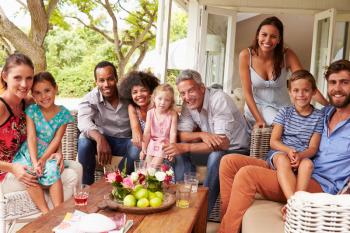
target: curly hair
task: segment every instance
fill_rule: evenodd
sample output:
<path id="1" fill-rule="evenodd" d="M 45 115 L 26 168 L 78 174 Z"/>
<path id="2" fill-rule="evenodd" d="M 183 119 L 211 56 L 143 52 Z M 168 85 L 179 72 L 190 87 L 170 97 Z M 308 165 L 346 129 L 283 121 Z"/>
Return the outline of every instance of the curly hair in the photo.
<path id="1" fill-rule="evenodd" d="M 140 71 L 133 71 L 129 73 L 128 73 L 124 79 L 121 82 L 119 86 L 119 92 L 120 98 L 130 102 L 131 103 L 136 106 L 136 105 L 132 99 L 131 91 L 134 86 L 142 86 L 147 88 L 150 92 L 150 94 L 152 94 L 154 89 L 160 84 L 159 79 L 152 74 L 153 73 L 148 73 Z"/>

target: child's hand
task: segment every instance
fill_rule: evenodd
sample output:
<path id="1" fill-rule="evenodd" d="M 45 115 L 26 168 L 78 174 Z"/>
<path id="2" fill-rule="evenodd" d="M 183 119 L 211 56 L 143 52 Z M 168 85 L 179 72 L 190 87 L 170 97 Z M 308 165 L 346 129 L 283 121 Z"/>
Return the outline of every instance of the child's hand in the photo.
<path id="1" fill-rule="evenodd" d="M 291 159 L 291 167 L 297 169 L 299 166 L 301 158 L 300 159 L 300 154 L 297 152 L 295 152 L 294 154 L 294 158 L 293 162 Z"/>
<path id="2" fill-rule="evenodd" d="M 297 151 L 294 149 L 290 149 L 292 150 L 289 150 L 287 154 L 291 162 L 291 165 L 295 160 L 295 159 Z"/>
<path id="3" fill-rule="evenodd" d="M 43 160 L 39 160 L 36 165 L 37 166 L 34 166 L 37 176 L 39 177 L 43 175 L 44 166 L 45 162 Z"/>
<path id="4" fill-rule="evenodd" d="M 139 157 L 140 155 L 140 160 L 144 160 L 146 156 L 146 155 L 145 151 L 141 150 L 140 154 Z"/>

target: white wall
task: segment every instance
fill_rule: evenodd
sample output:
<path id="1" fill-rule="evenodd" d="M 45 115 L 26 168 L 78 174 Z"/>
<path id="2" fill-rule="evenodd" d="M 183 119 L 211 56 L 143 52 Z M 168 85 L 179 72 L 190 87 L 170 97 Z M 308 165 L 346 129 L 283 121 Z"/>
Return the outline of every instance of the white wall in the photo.
<path id="1" fill-rule="evenodd" d="M 286 14 L 280 15 L 275 15 L 283 22 L 284 26 L 284 37 L 285 45 L 290 48 L 296 53 L 305 69 L 309 69 L 310 67 L 311 56 L 313 23 L 314 19 L 313 15 L 288 15 Z M 273 15 L 259 15 L 254 17 L 237 23 L 235 58 L 233 84 L 234 88 L 241 86 L 238 71 L 238 56 L 241 50 L 248 47 L 252 42 L 255 35 L 256 30 L 261 21 L 266 18 Z"/>

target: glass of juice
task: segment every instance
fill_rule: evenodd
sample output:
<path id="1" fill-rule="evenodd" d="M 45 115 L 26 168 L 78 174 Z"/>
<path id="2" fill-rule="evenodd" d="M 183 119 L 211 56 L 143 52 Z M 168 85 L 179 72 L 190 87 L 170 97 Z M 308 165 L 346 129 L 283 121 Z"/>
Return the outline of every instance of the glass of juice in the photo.
<path id="1" fill-rule="evenodd" d="M 83 206 L 87 205 L 88 198 L 89 194 L 89 186 L 84 184 L 82 185 L 80 185 L 74 188 L 74 195 L 75 205 L 78 206 Z"/>

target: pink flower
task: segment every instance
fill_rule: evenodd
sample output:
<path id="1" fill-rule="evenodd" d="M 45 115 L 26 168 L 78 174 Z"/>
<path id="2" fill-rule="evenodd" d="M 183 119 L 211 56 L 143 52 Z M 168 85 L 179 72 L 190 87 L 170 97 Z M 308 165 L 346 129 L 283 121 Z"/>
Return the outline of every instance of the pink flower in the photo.
<path id="1" fill-rule="evenodd" d="M 162 164 L 161 166 L 161 170 L 164 172 L 168 171 L 169 170 L 169 166 L 166 164 Z"/>
<path id="2" fill-rule="evenodd" d="M 116 181 L 116 176 L 117 176 L 116 172 L 112 172 L 112 173 L 107 174 L 107 178 L 106 176 L 107 182 L 112 183 Z"/>
<path id="3" fill-rule="evenodd" d="M 132 189 L 134 186 L 133 182 L 130 176 L 129 176 L 125 178 L 124 178 L 122 183 L 124 188 Z"/>

